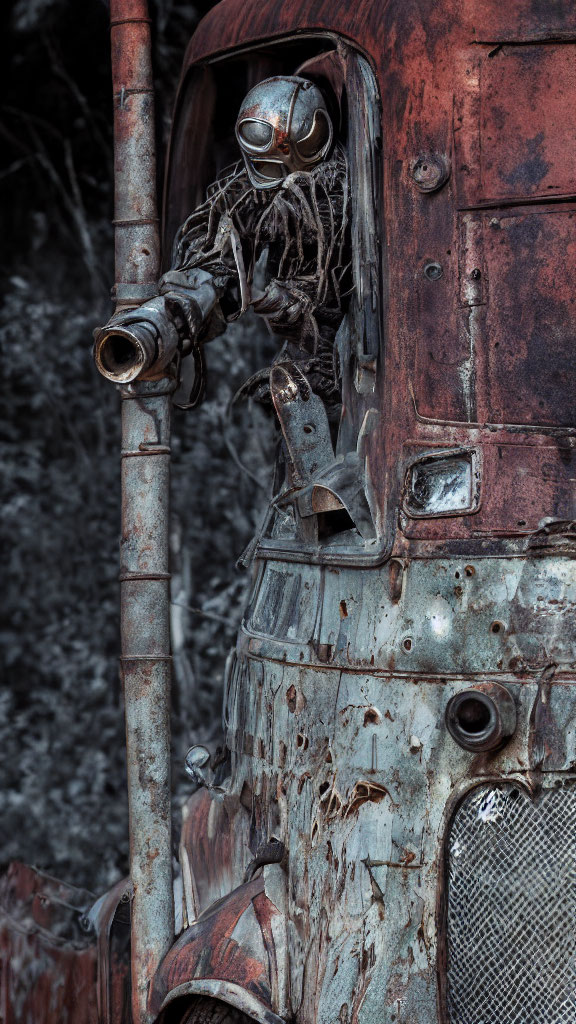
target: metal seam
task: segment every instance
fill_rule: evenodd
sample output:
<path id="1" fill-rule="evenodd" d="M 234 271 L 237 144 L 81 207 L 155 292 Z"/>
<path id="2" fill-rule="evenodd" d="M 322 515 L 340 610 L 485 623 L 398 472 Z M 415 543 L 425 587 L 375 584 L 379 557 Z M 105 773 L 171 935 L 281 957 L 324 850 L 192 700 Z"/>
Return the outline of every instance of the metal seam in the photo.
<path id="1" fill-rule="evenodd" d="M 158 655 L 121 655 L 118 660 L 122 663 L 129 661 L 156 662 L 172 662 L 173 659 L 171 655 L 160 656 Z"/>
<path id="2" fill-rule="evenodd" d="M 147 88 L 135 88 L 129 89 L 121 86 L 119 90 L 115 95 L 117 97 L 122 99 L 128 96 L 149 95 L 154 96 L 154 90 Z"/>
<path id="3" fill-rule="evenodd" d="M 116 219 L 112 220 L 112 225 L 117 226 L 143 225 L 158 224 L 159 222 L 159 217 L 146 219 L 142 218 L 126 219 Z M 155 287 L 152 283 L 149 287 Z M 126 282 L 132 284 L 136 282 Z"/>
<path id="4" fill-rule="evenodd" d="M 145 456 L 166 455 L 171 455 L 171 449 L 167 445 L 153 449 L 131 450 L 121 450 L 121 458 L 128 458 Z"/>
<path id="5" fill-rule="evenodd" d="M 148 17 L 142 17 L 138 18 L 130 18 L 110 21 L 110 29 L 120 25 L 125 24 L 152 24 L 152 19 Z"/>
<path id="6" fill-rule="evenodd" d="M 120 574 L 118 578 L 120 582 L 133 581 L 156 581 L 154 580 L 162 581 L 171 579 L 171 574 L 162 572 L 154 573 L 132 573 L 128 571 Z"/>

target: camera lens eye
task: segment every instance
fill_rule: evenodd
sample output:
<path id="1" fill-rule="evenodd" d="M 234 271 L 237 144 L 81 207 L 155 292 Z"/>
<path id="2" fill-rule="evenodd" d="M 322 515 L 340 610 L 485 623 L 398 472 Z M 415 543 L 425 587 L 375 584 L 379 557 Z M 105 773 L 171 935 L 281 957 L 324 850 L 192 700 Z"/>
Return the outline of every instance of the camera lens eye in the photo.
<path id="1" fill-rule="evenodd" d="M 273 134 L 273 129 L 272 125 L 261 121 L 246 119 L 239 124 L 238 133 L 241 140 L 251 147 L 261 148 L 267 146 L 271 143 Z"/>
<path id="2" fill-rule="evenodd" d="M 322 151 L 329 141 L 330 137 L 330 126 L 326 116 L 322 110 L 319 109 L 315 111 L 312 127 L 309 133 L 297 143 L 297 149 L 300 155 L 305 159 L 311 159 L 322 152 Z"/>

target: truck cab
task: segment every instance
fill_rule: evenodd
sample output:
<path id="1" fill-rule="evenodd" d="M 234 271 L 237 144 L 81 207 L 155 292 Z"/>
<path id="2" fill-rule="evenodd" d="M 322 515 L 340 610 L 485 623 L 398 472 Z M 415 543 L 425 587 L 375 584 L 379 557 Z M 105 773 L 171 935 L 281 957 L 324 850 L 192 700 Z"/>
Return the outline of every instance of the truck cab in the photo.
<path id="1" fill-rule="evenodd" d="M 573 713 L 575 658 L 574 492 L 575 379 L 574 340 L 576 144 L 572 122 L 576 17 L 569 5 L 497 2 L 253 4 L 224 0 L 203 20 L 188 49 L 175 115 L 165 197 L 166 252 L 177 228 L 233 154 L 237 98 L 267 76 L 300 73 L 329 84 L 339 106 L 338 131 L 349 165 L 351 296 L 337 339 L 341 373 L 341 410 L 333 429 L 334 463 L 284 503 L 272 502 L 254 553 L 252 594 L 227 672 L 224 714 L 229 763 L 217 787 L 199 789 L 188 804 L 182 845 L 188 924 L 158 975 L 155 998 L 158 1010 L 177 998 L 212 995 L 259 1021 L 431 1024 L 574 1021 L 572 921 L 566 905 L 576 863 Z"/>

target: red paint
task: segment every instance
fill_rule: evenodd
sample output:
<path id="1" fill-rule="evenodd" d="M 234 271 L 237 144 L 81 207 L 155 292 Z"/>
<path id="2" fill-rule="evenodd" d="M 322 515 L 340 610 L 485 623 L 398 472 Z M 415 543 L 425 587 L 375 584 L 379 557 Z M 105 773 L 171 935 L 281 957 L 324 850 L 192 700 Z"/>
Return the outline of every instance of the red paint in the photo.
<path id="1" fill-rule="evenodd" d="M 396 555 L 442 549 L 466 538 L 471 554 L 489 539 L 495 552 L 502 538 L 532 533 L 543 517 L 572 518 L 573 440 L 576 418 L 576 364 L 573 358 L 574 296 L 576 292 L 576 203 L 552 206 L 549 199 L 576 197 L 576 134 L 570 130 L 576 94 L 576 41 L 576 11 L 571 3 L 550 5 L 523 0 L 503 5 L 495 0 L 431 2 L 285 3 L 278 0 L 248 8 L 242 0 L 224 0 L 202 21 L 187 51 L 184 77 L 210 57 L 253 44 L 315 32 L 335 32 L 367 54 L 377 74 L 382 104 L 382 172 L 381 237 L 386 239 L 381 283 L 388 298 L 383 327 L 386 349 L 378 375 L 376 404 L 382 412 L 381 426 L 367 440 L 371 474 L 378 481 L 380 508 Z M 474 514 L 422 521 L 397 516 L 408 460 L 418 453 L 457 445 L 474 446 L 483 465 L 481 499 Z M 450 179 L 436 191 L 423 193 L 415 185 L 411 172 L 422 153 L 450 161 Z M 438 280 L 428 280 L 423 271 L 428 260 L 443 268 Z"/>
<path id="2" fill-rule="evenodd" d="M 62 939 L 62 916 L 60 901 L 75 903 L 79 893 L 73 888 L 38 875 L 32 868 L 14 862 L 0 880 L 0 959 L 2 970 L 0 1013 L 3 1024 L 92 1024 L 98 1024 L 95 998 L 97 971 L 96 946 L 86 935 L 83 941 L 78 933 L 74 942 Z"/>
<path id="3" fill-rule="evenodd" d="M 168 993 L 187 981 L 222 980 L 245 989 L 265 1006 L 271 1009 L 271 995 L 275 982 L 270 976 L 269 959 L 275 960 L 274 942 L 270 926 L 271 917 L 277 912 L 264 893 L 264 882 L 261 876 L 235 890 L 224 899 L 201 915 L 195 923 L 183 932 L 165 958 L 155 978 L 151 1004 L 154 1011 L 158 1012 Z M 251 934 L 250 951 L 232 937 L 244 914 L 249 914 L 253 906 L 263 933 L 259 940 Z M 262 948 L 262 957 L 255 956 L 255 948 Z"/>

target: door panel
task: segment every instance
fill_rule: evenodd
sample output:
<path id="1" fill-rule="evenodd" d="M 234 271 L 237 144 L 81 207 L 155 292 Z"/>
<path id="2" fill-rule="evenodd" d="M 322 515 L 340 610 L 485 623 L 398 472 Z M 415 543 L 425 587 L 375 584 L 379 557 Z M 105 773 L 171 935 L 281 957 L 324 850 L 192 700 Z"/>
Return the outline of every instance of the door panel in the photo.
<path id="1" fill-rule="evenodd" d="M 561 426 L 575 426 L 576 419 L 576 214 L 574 209 L 555 207 L 506 211 L 483 216 L 484 257 L 486 266 L 488 299 L 483 342 L 476 369 L 478 419 L 496 423 Z"/>
<path id="2" fill-rule="evenodd" d="M 531 46 L 506 46 L 482 49 L 479 54 L 467 54 L 461 70 L 462 90 L 458 90 L 455 121 L 456 173 L 459 204 L 470 207 L 488 203 L 536 198 L 548 199 L 560 195 L 574 195 L 576 191 L 576 133 L 574 129 L 574 98 L 576 94 L 576 44 L 547 44 Z"/>

